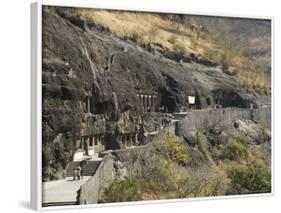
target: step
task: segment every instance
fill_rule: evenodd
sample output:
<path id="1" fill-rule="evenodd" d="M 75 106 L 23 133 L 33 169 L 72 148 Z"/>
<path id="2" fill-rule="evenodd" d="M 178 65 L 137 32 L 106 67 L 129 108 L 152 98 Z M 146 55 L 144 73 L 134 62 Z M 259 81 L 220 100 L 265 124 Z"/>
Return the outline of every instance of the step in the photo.
<path id="1" fill-rule="evenodd" d="M 98 168 L 101 162 L 102 161 L 87 161 L 86 163 L 82 165 L 83 175 L 84 176 L 93 176 Z M 69 177 L 73 177 L 75 172 L 75 169 L 79 166 L 81 162 L 71 162 L 68 167 L 66 172 L 66 176 Z"/>
<path id="2" fill-rule="evenodd" d="M 72 176 L 70 177 L 74 176 L 74 171 L 79 165 L 80 167 L 81 162 L 70 162 L 66 171 L 66 176 L 68 177 Z"/>
<path id="3" fill-rule="evenodd" d="M 93 176 L 97 170 L 100 164 L 100 161 L 86 161 L 88 162 L 84 165 L 83 170 L 83 176 Z"/>

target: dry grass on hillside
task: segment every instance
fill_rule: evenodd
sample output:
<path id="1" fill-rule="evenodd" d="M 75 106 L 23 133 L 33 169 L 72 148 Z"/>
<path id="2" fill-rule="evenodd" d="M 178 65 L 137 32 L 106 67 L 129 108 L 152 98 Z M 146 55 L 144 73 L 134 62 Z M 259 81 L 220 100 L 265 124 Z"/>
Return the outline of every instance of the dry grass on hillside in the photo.
<path id="1" fill-rule="evenodd" d="M 223 44 L 218 44 L 216 48 L 210 49 L 211 48 L 205 49 L 205 56 L 213 61 L 220 63 L 227 64 L 227 66 L 234 67 L 238 70 L 237 74 L 234 76 L 241 84 L 245 89 L 250 90 L 252 89 L 261 94 L 269 95 L 271 92 L 271 82 L 264 72 L 264 66 L 261 67 L 259 62 L 244 56 L 238 51 L 234 49 L 230 49 L 226 48 Z"/>
<path id="2" fill-rule="evenodd" d="M 86 18 L 94 20 L 97 23 L 101 25 L 106 26 L 113 32 L 117 34 L 118 36 L 132 38 L 138 42 L 143 44 L 154 43 L 160 44 L 167 48 L 171 50 L 175 50 L 180 49 L 179 46 L 183 47 L 186 52 L 201 53 L 203 54 L 205 48 L 210 47 L 210 43 L 200 39 L 200 42 L 196 41 L 196 37 L 194 33 L 190 29 L 185 26 L 181 24 L 170 21 L 162 18 L 157 14 L 148 13 L 128 12 L 97 10 L 82 9 L 77 12 Z"/>
<path id="3" fill-rule="evenodd" d="M 183 53 L 192 53 L 199 54 L 216 62 L 226 64 L 234 67 L 239 71 L 235 76 L 242 86 L 248 90 L 252 89 L 261 94 L 270 94 L 271 88 L 271 83 L 267 76 L 263 75 L 259 70 L 260 65 L 233 48 L 227 47 L 224 42 L 220 43 L 215 43 L 206 32 L 201 32 L 199 40 L 197 37 L 196 32 L 192 31 L 190 27 L 168 19 L 164 19 L 158 14 L 121 11 L 95 10 L 89 9 L 79 9 L 76 12 L 85 18 L 107 27 L 118 36 L 130 38 L 140 44 L 145 45 L 151 43 L 160 44 L 164 47 L 170 50 Z"/>

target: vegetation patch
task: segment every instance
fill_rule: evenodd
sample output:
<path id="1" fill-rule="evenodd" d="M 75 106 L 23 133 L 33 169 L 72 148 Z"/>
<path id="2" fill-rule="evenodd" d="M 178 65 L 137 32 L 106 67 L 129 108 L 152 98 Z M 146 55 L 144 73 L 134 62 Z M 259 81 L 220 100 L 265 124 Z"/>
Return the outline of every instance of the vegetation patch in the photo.
<path id="1" fill-rule="evenodd" d="M 224 147 L 223 152 L 223 156 L 226 160 L 227 159 L 235 161 L 239 161 L 248 159 L 249 155 L 248 146 L 248 141 L 246 137 L 242 136 L 234 138 L 230 138 L 226 146 Z"/>
<path id="2" fill-rule="evenodd" d="M 207 147 L 208 145 L 206 140 L 207 140 L 204 135 L 199 132 L 197 132 L 196 135 L 196 140 L 198 147 L 199 151 L 203 153 L 203 154 L 206 158 L 209 164 L 213 165 L 214 163 L 214 162 L 211 156 L 209 150 L 208 152 L 208 147 Z"/>
<path id="3" fill-rule="evenodd" d="M 189 159 L 190 159 L 187 152 L 188 152 L 188 146 L 182 143 L 174 136 L 168 135 L 166 134 L 164 137 L 163 142 L 158 143 L 158 149 L 163 156 L 168 158 L 169 159 L 176 161 L 179 163 L 184 165 L 188 163 Z"/>
<path id="4" fill-rule="evenodd" d="M 110 186 L 105 189 L 103 199 L 100 201 L 103 203 L 121 202 L 132 201 L 136 201 L 141 200 L 141 184 L 139 180 L 135 178 L 129 177 L 131 178 L 126 178 L 123 180 L 119 180 L 115 179 L 110 185 Z"/>
<path id="5" fill-rule="evenodd" d="M 227 192 L 228 195 L 243 194 L 263 193 L 267 193 L 271 192 L 271 175 L 269 171 L 263 166 L 258 164 L 253 164 L 255 165 L 241 166 L 242 165 L 232 167 L 228 172 L 228 177 L 229 177 L 231 181 Z"/>

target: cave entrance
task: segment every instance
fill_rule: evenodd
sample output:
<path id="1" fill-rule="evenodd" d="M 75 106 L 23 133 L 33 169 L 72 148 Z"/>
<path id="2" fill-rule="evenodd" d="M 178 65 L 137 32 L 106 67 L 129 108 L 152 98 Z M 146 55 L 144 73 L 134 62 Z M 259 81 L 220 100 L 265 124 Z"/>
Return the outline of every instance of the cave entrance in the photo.
<path id="1" fill-rule="evenodd" d="M 195 105 L 196 109 L 201 109 L 201 103 L 198 93 L 196 93 L 195 98 Z"/>
<path id="2" fill-rule="evenodd" d="M 221 99 L 221 103 L 222 107 L 231 107 L 246 108 L 246 104 L 245 102 L 239 95 L 232 91 L 227 91 L 229 92 L 224 92 Z"/>
<path id="3" fill-rule="evenodd" d="M 160 93 L 162 94 L 161 98 L 160 107 L 160 112 L 170 113 L 174 113 L 176 110 L 177 109 L 176 98 L 174 95 L 169 92 L 165 90 L 164 90 Z"/>
<path id="4" fill-rule="evenodd" d="M 103 114 L 111 112 L 115 111 L 114 110 L 114 106 L 113 101 L 105 99 L 107 100 L 103 100 L 98 102 L 93 102 L 92 107 L 92 113 L 95 114 Z"/>
<path id="5" fill-rule="evenodd" d="M 207 96 L 206 101 L 207 106 L 210 106 L 211 104 L 210 98 L 208 97 Z"/>
<path id="6" fill-rule="evenodd" d="M 104 144 L 105 146 L 105 150 L 114 150 L 119 149 L 121 148 L 117 141 L 116 137 L 117 139 L 117 137 L 113 135 L 106 135 L 105 138 L 106 143 Z"/>

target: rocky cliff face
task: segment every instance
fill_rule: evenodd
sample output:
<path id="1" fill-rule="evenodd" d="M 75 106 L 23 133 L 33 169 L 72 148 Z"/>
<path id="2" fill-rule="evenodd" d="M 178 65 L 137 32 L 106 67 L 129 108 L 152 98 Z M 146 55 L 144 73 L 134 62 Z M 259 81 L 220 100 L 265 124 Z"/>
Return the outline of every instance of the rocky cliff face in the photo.
<path id="1" fill-rule="evenodd" d="M 133 41 L 120 39 L 107 29 L 92 22 L 86 22 L 81 17 L 67 13 L 63 8 L 43 7 L 43 41 L 42 45 L 43 53 L 42 75 L 43 105 L 43 180 L 62 178 L 68 163 L 72 158 L 74 152 L 79 146 L 80 139 L 83 135 L 94 134 L 102 134 L 109 138 L 105 148 L 120 148 L 119 142 L 115 139 L 119 134 L 134 133 L 138 131 L 143 118 L 143 113 L 140 101 L 137 95 L 142 93 L 157 94 L 156 109 L 162 106 L 166 112 L 173 112 L 188 108 L 188 96 L 195 96 L 196 100 L 195 104 L 197 108 L 211 107 L 219 102 L 223 106 L 249 107 L 251 103 L 255 105 L 259 104 L 259 98 L 254 94 L 247 93 L 235 79 L 221 71 L 221 67 L 192 54 L 188 56 L 179 55 L 167 52 L 160 47 L 152 46 L 148 48 L 140 47 Z"/>

